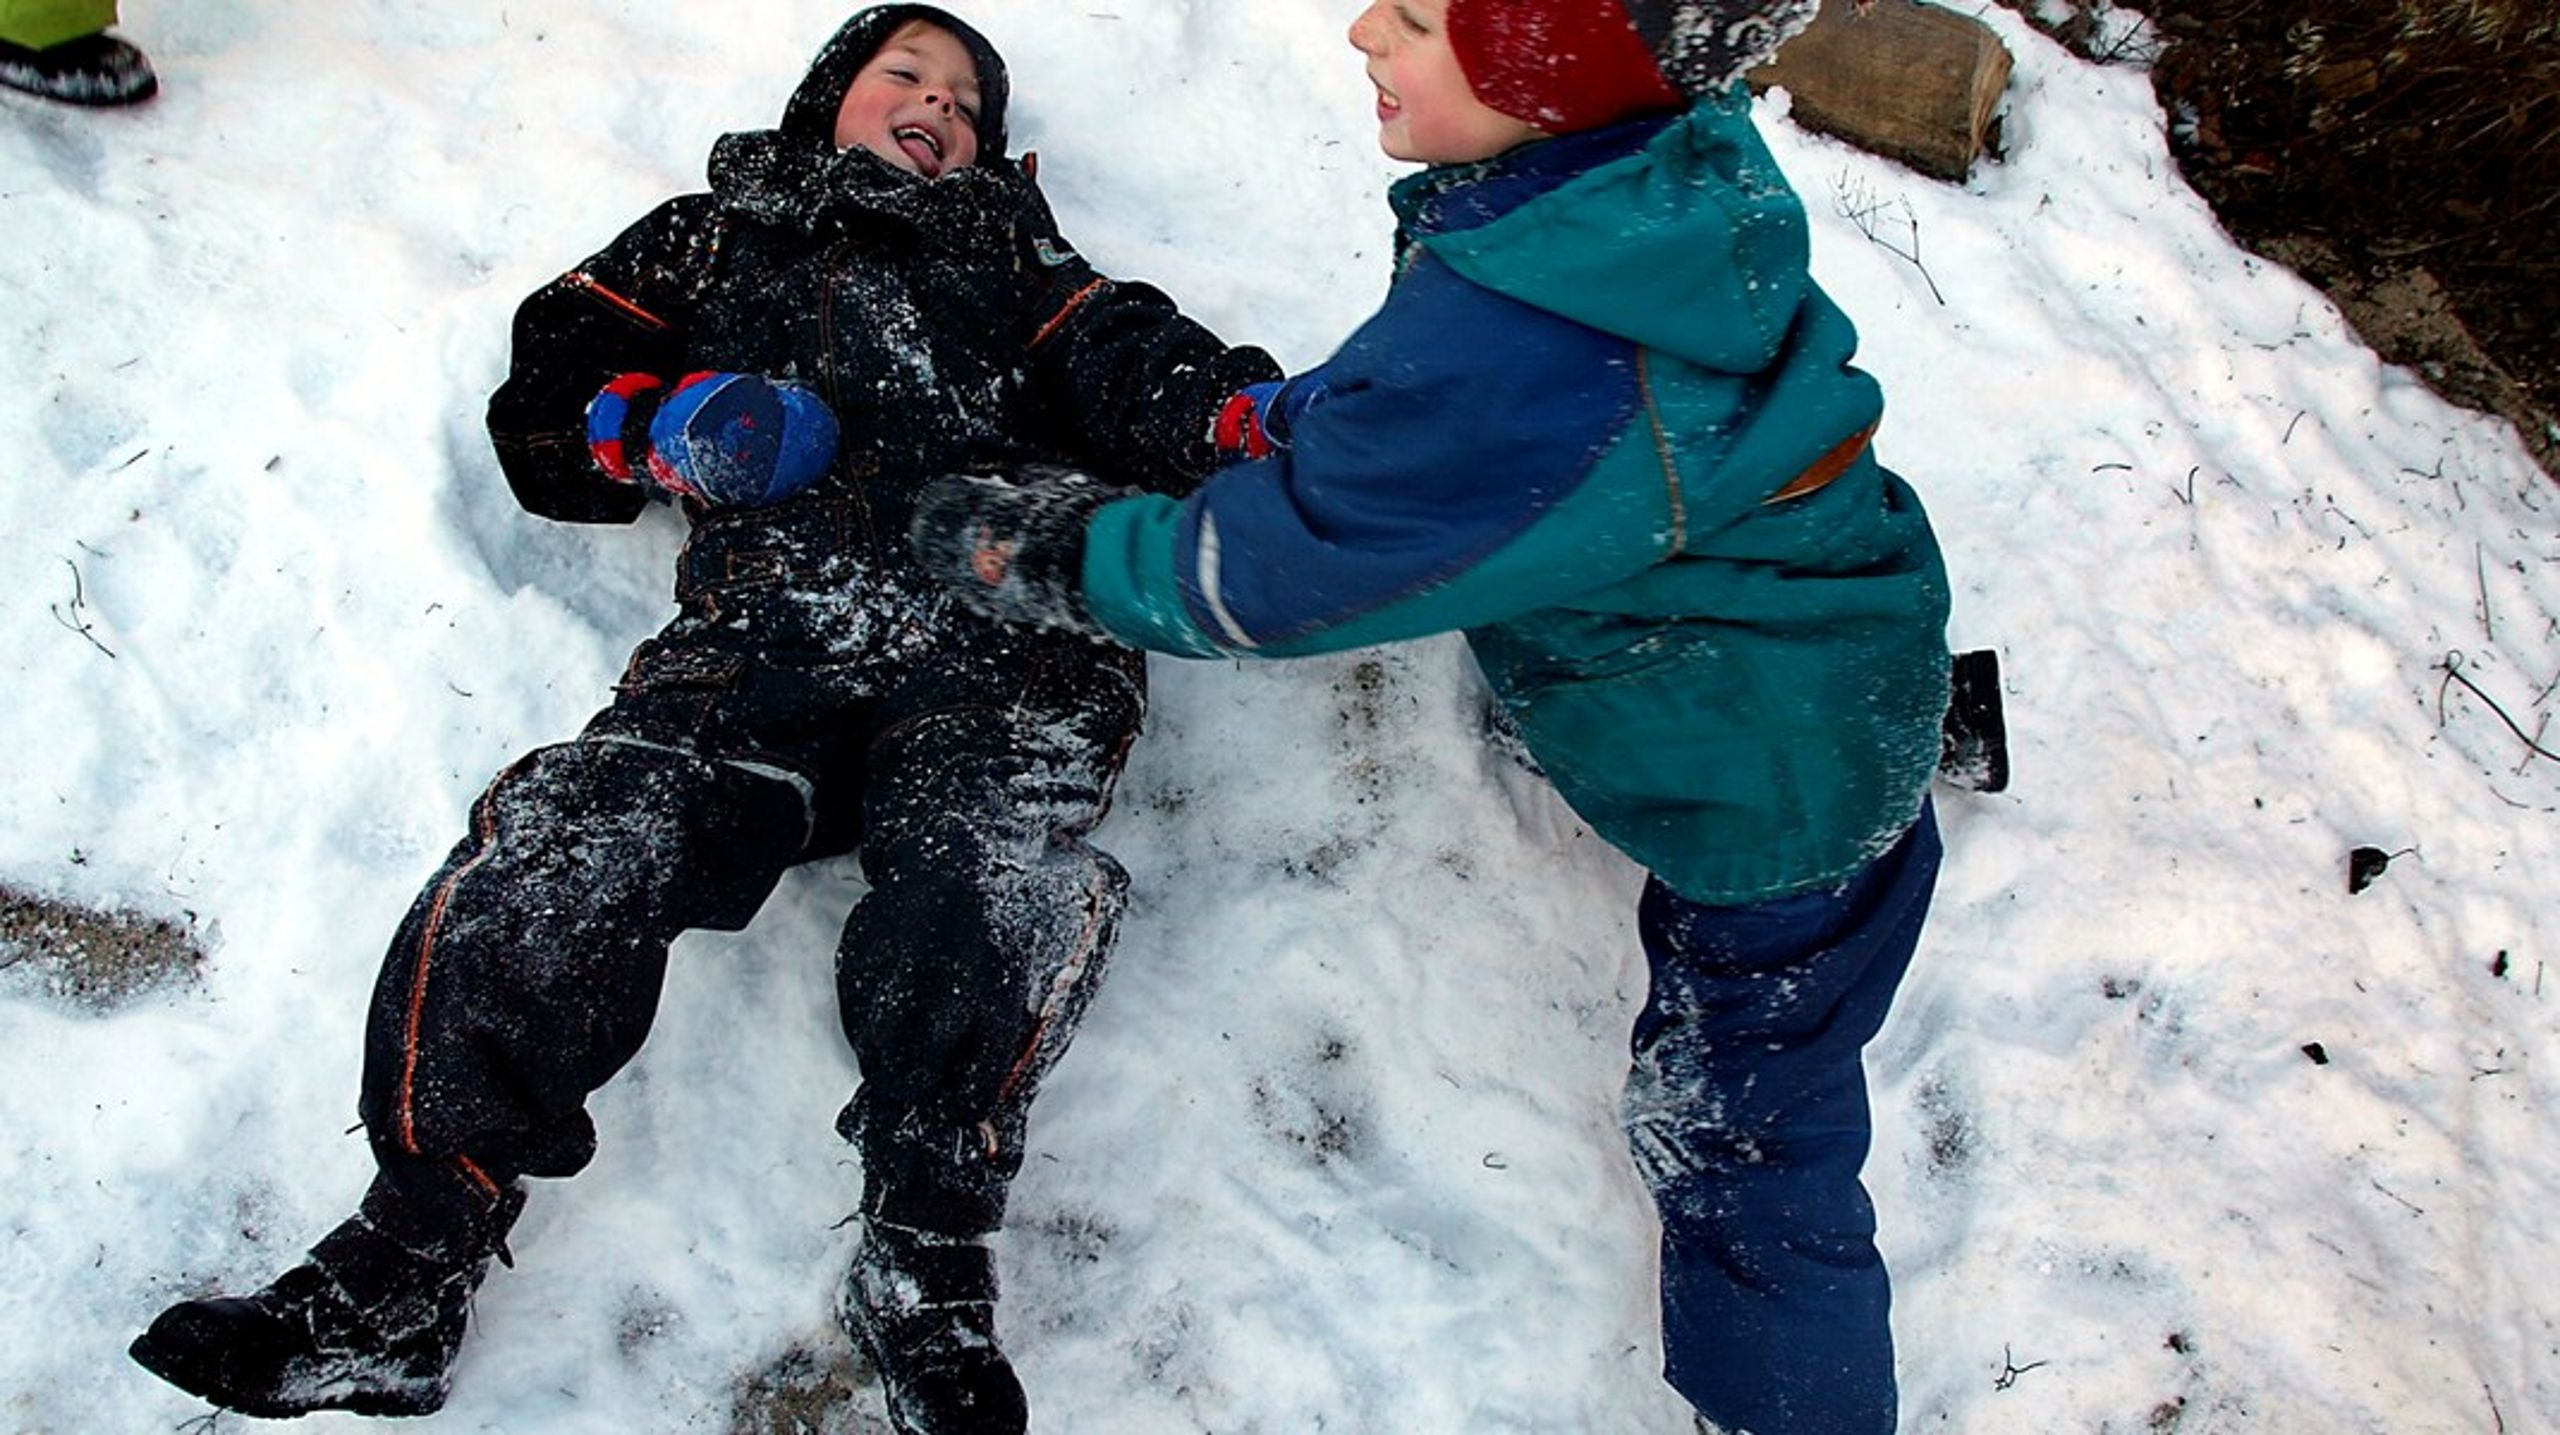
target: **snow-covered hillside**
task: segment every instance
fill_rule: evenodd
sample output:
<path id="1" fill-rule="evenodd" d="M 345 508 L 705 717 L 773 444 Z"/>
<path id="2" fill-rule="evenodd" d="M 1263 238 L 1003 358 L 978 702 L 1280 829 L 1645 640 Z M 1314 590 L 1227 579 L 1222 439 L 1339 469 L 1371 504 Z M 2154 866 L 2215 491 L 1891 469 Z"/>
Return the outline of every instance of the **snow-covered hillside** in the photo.
<path id="1" fill-rule="evenodd" d="M 2507 434 L 2376 363 L 2312 289 L 2234 249 L 2175 175 L 2143 76 L 2082 66 L 1995 8 L 2017 60 L 2005 162 L 1948 188 L 1763 117 L 1817 221 L 1817 270 L 1858 322 L 1892 403 L 1879 448 L 1929 500 L 1957 578 L 1956 642 L 2004 652 L 2019 779 L 2006 795 L 1941 794 L 1951 857 L 1919 964 L 1871 1063 L 1881 1126 L 1870 1173 L 1896 1274 L 1906 1429 L 1961 1432 L 2422 1432 L 2560 1429 L 2559 766 L 2525 747 L 2560 699 L 2560 497 Z M 675 521 L 588 532 L 521 515 L 479 429 L 516 300 L 698 174 L 714 135 L 766 123 L 842 10 L 802 0 L 710 4 L 131 0 L 124 25 L 161 66 L 164 96 L 136 113 L 82 113 L 0 95 L 0 483 L 10 520 L 0 555 L 0 881 L 191 922 L 212 956 L 202 980 L 102 1014 L 53 999 L 21 971 L 0 989 L 0 1429 L 37 1435 L 169 1430 L 201 1410 L 125 1361 L 123 1343 L 173 1297 L 263 1281 L 346 1210 L 368 1169 L 352 1116 L 363 1000 L 388 932 L 488 776 L 523 748 L 572 733 L 667 606 Z M 1482 743 L 1463 650 L 1447 642 L 1264 669 L 1158 662 L 1154 718 L 1103 837 L 1137 879 L 1114 974 L 1043 1102 L 1003 1254 L 1006 1328 L 1044 1432 L 1686 1432 L 1655 1370 L 1647 1207 L 1613 1128 L 1625 1033 L 1643 982 L 1629 914 L 1638 875 Z M 835 1025 L 828 957 L 858 876 L 830 864 L 797 873 L 750 931 L 682 942 L 652 1044 L 596 1105 L 604 1153 L 580 1180 L 541 1186 L 479 1308 L 452 1404 L 419 1431 L 768 1430 L 845 1361 L 827 1314 L 859 1181 L 829 1124 L 856 1077 Z M 1388 220 L 1347 2 L 969 0 L 1016 69 L 1016 122 L 1070 234 L 1109 271 L 1158 281 L 1223 332 L 1312 363 L 1384 292 Z M 2347 893 L 2348 851 L 2406 851 L 2370 891 Z M 869 1429 L 860 1396 L 826 1428 Z"/>

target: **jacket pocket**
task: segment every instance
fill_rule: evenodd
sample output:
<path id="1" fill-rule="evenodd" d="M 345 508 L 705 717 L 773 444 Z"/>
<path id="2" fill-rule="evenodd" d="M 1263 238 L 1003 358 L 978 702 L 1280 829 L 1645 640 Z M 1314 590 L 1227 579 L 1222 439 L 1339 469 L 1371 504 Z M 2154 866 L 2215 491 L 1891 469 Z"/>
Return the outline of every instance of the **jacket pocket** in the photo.
<path id="1" fill-rule="evenodd" d="M 637 648 L 615 690 L 626 695 L 673 692 L 725 692 L 737 689 L 745 677 L 747 662 L 742 656 L 697 646 L 669 644 L 653 639 Z"/>

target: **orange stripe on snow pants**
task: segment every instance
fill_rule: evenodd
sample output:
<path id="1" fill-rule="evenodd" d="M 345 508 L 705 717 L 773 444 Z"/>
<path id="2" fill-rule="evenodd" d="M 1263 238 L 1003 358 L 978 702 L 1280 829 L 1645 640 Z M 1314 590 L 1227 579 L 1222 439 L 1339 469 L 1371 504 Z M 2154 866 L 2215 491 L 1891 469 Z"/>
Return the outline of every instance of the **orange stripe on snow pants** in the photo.
<path id="1" fill-rule="evenodd" d="M 415 1080 L 419 1060 L 424 1004 L 436 946 L 451 898 L 461 881 L 494 855 L 496 832 L 495 804 L 499 789 L 523 767 L 521 762 L 495 778 L 476 806 L 473 827 L 482 844 L 478 852 L 439 884 L 424 923 L 413 962 L 404 1028 L 402 1066 L 396 1105 L 399 1145 L 408 1155 L 423 1156 L 416 1137 Z M 478 1179 L 494 1188 L 483 1172 Z"/>

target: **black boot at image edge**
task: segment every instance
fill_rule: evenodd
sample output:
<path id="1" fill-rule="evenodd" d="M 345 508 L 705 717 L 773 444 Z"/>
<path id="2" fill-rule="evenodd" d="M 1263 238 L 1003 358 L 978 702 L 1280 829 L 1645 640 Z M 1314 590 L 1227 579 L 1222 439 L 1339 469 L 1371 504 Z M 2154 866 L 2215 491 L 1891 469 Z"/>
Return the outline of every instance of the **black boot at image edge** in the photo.
<path id="1" fill-rule="evenodd" d="M 1027 1401 L 1022 1387 L 996 1341 L 993 1322 L 996 1285 L 992 1253 L 977 1239 L 944 1236 L 873 1219 L 869 1220 L 840 1294 L 838 1320 L 875 1367 L 884 1389 L 893 1426 L 903 1435 L 1018 1435 L 1027 1428 Z"/>
<path id="2" fill-rule="evenodd" d="M 371 1416 L 419 1416 L 440 1409 L 449 1391 L 451 1366 L 468 1322 L 469 1302 L 522 1205 L 522 1192 L 509 1189 L 485 1218 L 436 1242 L 403 1242 L 382 1229 L 380 1195 L 313 1246 L 310 1258 L 251 1295 L 184 1301 L 166 1309 L 128 1349 L 133 1359 L 161 1378 L 224 1409 L 263 1418 L 287 1418 L 329 1409 Z"/>

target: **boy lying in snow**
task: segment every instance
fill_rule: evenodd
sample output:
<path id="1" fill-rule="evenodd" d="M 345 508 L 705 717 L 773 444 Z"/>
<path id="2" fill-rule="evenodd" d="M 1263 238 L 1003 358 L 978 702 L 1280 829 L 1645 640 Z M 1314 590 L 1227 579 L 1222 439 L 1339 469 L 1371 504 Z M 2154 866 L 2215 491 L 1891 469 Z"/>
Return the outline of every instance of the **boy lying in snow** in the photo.
<path id="1" fill-rule="evenodd" d="M 822 51 L 774 130 L 725 137 L 710 156 L 711 191 L 672 199 L 518 310 L 510 375 L 489 404 L 490 433 L 519 501 L 553 519 L 627 523 L 657 497 L 680 502 L 693 523 L 675 579 L 680 615 L 635 653 L 612 701 L 574 741 L 537 749 L 496 778 L 392 942 L 372 1003 L 360 1110 L 380 1170 L 356 1212 L 264 1290 L 172 1306 L 132 1346 L 136 1360 L 183 1388 L 250 1415 L 427 1413 L 442 1405 L 471 1297 L 525 1200 L 519 1178 L 571 1176 L 595 1151 L 584 1099 L 636 1055 L 654 1014 L 671 941 L 684 930 L 744 927 L 790 865 L 858 848 L 868 883 L 836 953 L 841 1015 L 864 1079 L 838 1125 L 862 1157 L 862 1233 L 839 1313 L 882 1374 L 901 1431 L 1020 1431 L 1025 1397 L 993 1338 L 994 1269 L 982 1238 L 999 1226 L 1035 1090 L 1068 1041 L 1103 969 L 1128 879 L 1086 836 L 1102 815 L 1143 708 L 1143 659 L 1124 647 L 991 623 L 951 603 L 905 552 L 913 493 L 931 473 L 1011 454 L 1060 453 L 1152 486 L 1183 492 L 1218 460 L 1208 432 L 1224 399 L 1278 372 L 1258 350 L 1226 348 L 1150 288 L 1102 280 L 1059 239 L 1026 172 L 1004 160 L 1007 70 L 979 32 L 935 7 L 897 3 L 857 13 Z"/>
<path id="2" fill-rule="evenodd" d="M 1887 1283 L 1860 1174 L 1871 1132 L 1860 1050 L 1879 1028 L 1921 933 L 1941 851 L 1927 801 L 1949 695 L 1947 576 L 1917 495 L 1870 451 L 1883 400 L 1852 360 L 1852 326 L 1808 276 L 1805 212 L 1754 130 L 1740 77 L 1813 16 L 1813 0 L 1374 0 L 1349 33 L 1376 88 L 1380 142 L 1390 155 L 1431 166 L 1393 188 L 1399 272 L 1382 309 L 1318 369 L 1243 395 L 1221 430 L 1249 457 L 1185 497 L 1119 495 L 1074 475 L 944 479 L 926 492 L 912 536 L 933 571 L 987 613 L 1189 656 L 1284 657 L 1461 630 L 1529 751 L 1593 829 L 1652 871 L 1638 914 L 1653 986 L 1636 1026 L 1625 1126 L 1662 1218 L 1662 1301 L 1669 1382 L 1722 1428 L 1768 1435 L 1868 1435 L 1896 1424 Z"/>

